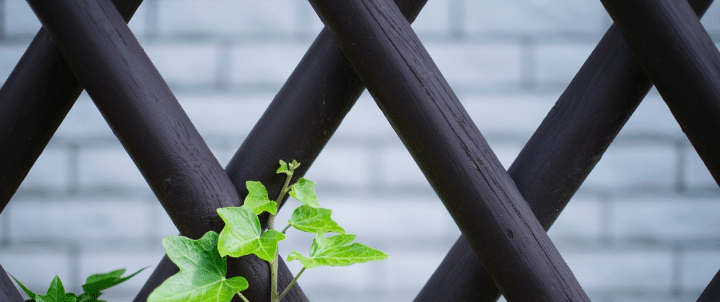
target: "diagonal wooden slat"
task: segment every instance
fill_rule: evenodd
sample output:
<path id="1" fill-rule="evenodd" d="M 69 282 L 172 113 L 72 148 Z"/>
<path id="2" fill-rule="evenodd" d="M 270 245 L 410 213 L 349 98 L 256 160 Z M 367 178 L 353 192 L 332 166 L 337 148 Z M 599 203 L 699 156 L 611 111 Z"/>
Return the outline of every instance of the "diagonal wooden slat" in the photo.
<path id="1" fill-rule="evenodd" d="M 363 84 L 339 52 L 331 35 L 327 30 L 322 30 L 289 78 L 243 143 L 226 168 L 227 173 L 238 189 L 241 196 L 247 195 L 243 183 L 248 180 L 258 180 L 264 183 L 271 192 L 281 189 L 282 183 L 268 167 L 276 165 L 278 158 L 299 160 L 302 164 L 296 172 L 296 177 L 301 177 L 309 168 L 364 89 Z M 136 298 L 135 302 L 145 301 L 152 290 L 177 271 L 176 267 L 165 257 Z M 396 3 L 406 17 L 412 23 L 427 0 L 398 0 Z M 284 300 L 291 301 L 298 299 L 292 291 Z M 267 221 L 261 218 L 261 224 Z M 246 275 L 244 271 L 238 275 Z M 234 266 L 240 269 L 244 266 Z"/>
<path id="2" fill-rule="evenodd" d="M 1 265 L 0 268 L 0 301 L 7 302 L 23 302 L 24 300 L 18 290 L 13 283 Z"/>
<path id="3" fill-rule="evenodd" d="M 42 28 L 0 91 L 0 105 L 3 109 L 0 114 L 7 114 L 2 130 L 17 128 L 26 130 L 19 141 L 11 140 L 18 137 L 14 131 L 0 132 L 4 141 L 13 143 L 6 144 L 7 148 L 0 148 L 7 158 L 16 158 L 15 154 L 27 156 L 32 159 L 21 161 L 3 161 L 13 167 L 0 170 L 5 178 L 26 174 L 72 105 L 82 89 L 62 57 L 55 49 L 46 31 Z M 295 119 L 291 116 L 278 120 L 308 121 L 316 112 L 324 112 L 321 120 L 327 124 L 338 123 L 346 113 L 336 107 L 333 101 L 354 102 L 364 88 L 336 49 L 329 33 L 323 32 L 314 45 L 323 45 L 312 48 L 301 65 L 276 98 L 285 102 L 275 102 L 273 108 L 287 108 L 294 104 L 296 109 L 285 111 L 271 111 L 276 118 L 283 114 L 295 114 Z M 264 148 L 254 147 L 258 154 L 269 154 L 278 153 L 277 156 L 266 156 L 264 161 L 260 158 L 253 159 L 255 169 L 246 167 L 235 160 L 228 167 L 227 172 L 244 197 L 244 180 L 261 180 L 272 188 L 274 175 L 262 172 L 271 158 L 302 158 L 303 168 L 298 175 L 302 175 L 317 155 L 303 152 L 319 152 L 319 146 L 323 145 L 337 126 L 331 129 L 321 125 L 322 131 L 304 131 L 300 128 L 287 127 L 295 131 L 279 138 L 287 148 L 276 148 L 277 144 L 268 142 L 276 135 L 267 136 L 263 134 L 272 133 L 277 120 L 270 117 L 268 112 L 266 121 L 256 128 L 251 137 L 262 138 Z M 135 301 L 144 300 L 149 292 L 171 275 L 177 272 L 177 268 L 165 257 Z M 426 0 L 401 0 L 397 3 L 412 21 L 416 17 Z M 127 22 L 141 1 L 115 0 L 115 4 Z M 5 182 L 2 191 L 8 193 L 3 207 L 22 181 L 21 176 L 15 183 Z M 251 156 L 252 147 L 241 147 L 235 159 Z M 245 265 L 239 264 L 235 266 L 231 265 L 231 271 L 247 269 Z M 258 140 L 250 139 L 243 146 L 258 145 Z M 41 121 L 55 121 L 52 125 L 35 125 Z M 299 295 L 293 291 L 285 298 L 290 300 Z M 337 107 L 349 109 L 350 104 L 338 104 Z M 318 104 L 306 106 L 302 104 L 313 101 Z M 288 103 L 288 101 L 300 99 L 304 101 Z M 25 170 L 22 174 L 11 171 Z M 252 288 L 262 291 L 262 286 Z M 317 56 L 321 51 L 328 54 Z M 233 172 L 237 168 L 243 171 Z M 290 281 L 281 279 L 281 283 Z"/>
<path id="4" fill-rule="evenodd" d="M 50 39 L 49 34 L 43 27 L 37 34 L 12 72 L 0 89 L 0 141 L 4 143 L 0 144 L 0 180 L 0 213 L 4 209 L 39 156 L 82 91 L 82 87 Z M 142 1 L 142 0 L 114 0 L 114 4 L 127 23 Z"/>
<path id="5" fill-rule="evenodd" d="M 479 260 L 486 265 L 489 273 L 509 300 L 520 301 L 544 300 L 549 301 L 589 301 L 586 295 L 509 177 L 458 100 L 394 3 L 390 1 L 352 0 L 343 1 L 323 0 L 310 0 L 311 4 L 335 38 L 338 46 L 368 89 L 470 243 Z"/>
<path id="6" fill-rule="evenodd" d="M 720 271 L 718 271 L 707 286 L 698 299 L 697 302 L 711 302 L 720 301 Z"/>
<path id="7" fill-rule="evenodd" d="M 108 0 L 98 1 L 28 1 L 77 77 L 78 77 L 170 216 L 182 235 L 197 239 L 208 230 L 220 231 L 223 225 L 215 210 L 220 207 L 240 205 L 240 199 L 238 193 L 222 168 L 214 157 L 117 11 Z M 264 261 L 251 257 L 245 257 L 238 262 L 258 263 L 253 267 L 267 265 Z M 264 276 L 259 274 L 245 276 L 251 283 L 262 284 Z M 293 278 L 288 270 L 283 270 L 280 277 L 288 282 Z M 249 296 L 256 301 L 262 298 Z"/>
<path id="8" fill-rule="evenodd" d="M 632 1 L 601 0 L 612 18 L 619 26 L 636 59 L 644 69 L 655 85 L 676 119 L 717 183 L 720 183 L 720 125 L 720 54 L 687 1 L 681 0 L 654 0 Z"/>
<path id="9" fill-rule="evenodd" d="M 617 26 L 613 25 L 608 31 L 520 153 L 508 171 L 540 222 L 547 231 L 551 226 L 651 87 L 652 83 L 634 57 Z M 414 301 L 496 301 L 500 294 L 494 283 L 478 262 L 465 238 L 461 235 Z M 698 15 L 702 16 L 713 0 L 690 0 Z"/>

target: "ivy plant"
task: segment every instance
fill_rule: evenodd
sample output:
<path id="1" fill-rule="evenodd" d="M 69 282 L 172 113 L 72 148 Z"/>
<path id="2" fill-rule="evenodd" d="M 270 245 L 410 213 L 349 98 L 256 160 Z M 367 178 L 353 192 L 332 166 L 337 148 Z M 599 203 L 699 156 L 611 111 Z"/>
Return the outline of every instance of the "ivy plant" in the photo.
<path id="1" fill-rule="evenodd" d="M 92 275 L 87 278 L 85 283 L 82 287 L 84 292 L 80 295 L 70 292 L 66 293 L 65 289 L 59 276 L 55 276 L 50 285 L 45 295 L 36 294 L 30 290 L 22 283 L 13 276 L 13 278 L 23 290 L 30 298 L 25 302 L 104 302 L 106 301 L 97 299 L 102 295 L 101 291 L 119 284 L 138 274 L 146 268 L 143 268 L 128 276 L 122 277 L 126 270 L 122 269 L 115 270 L 107 273 L 97 274 Z"/>
<path id="2" fill-rule="evenodd" d="M 293 174 L 300 164 L 296 161 L 289 163 L 280 160 L 277 173 L 285 175 L 285 182 L 275 201 L 271 200 L 267 190 L 262 183 L 255 181 L 247 181 L 248 194 L 242 207 L 227 207 L 216 210 L 226 224 L 219 235 L 212 230 L 197 240 L 179 236 L 169 236 L 162 241 L 169 258 L 181 269 L 178 273 L 168 279 L 153 291 L 148 298 L 148 302 L 177 302 L 181 301 L 228 302 L 237 294 L 243 301 L 249 301 L 240 293 L 250 286 L 245 278 L 239 277 L 226 278 L 227 268 L 227 257 L 240 257 L 253 254 L 270 263 L 271 286 L 270 301 L 279 302 L 286 295 L 306 269 L 322 266 L 346 266 L 358 263 L 387 259 L 387 254 L 365 245 L 354 242 L 357 236 L 349 234 L 331 218 L 332 210 L 320 207 L 315 190 L 316 183 L 303 177 L 291 184 Z M 280 293 L 277 287 L 278 255 L 278 243 L 285 239 L 288 228 L 294 228 L 300 231 L 315 234 L 307 256 L 293 250 L 289 255 L 287 261 L 298 261 L 304 266 L 287 287 Z M 281 231 L 275 230 L 275 216 L 279 208 L 278 203 L 288 194 L 301 204 L 294 210 L 287 226 Z M 262 230 L 258 216 L 266 211 L 269 215 L 266 231 Z M 328 233 L 336 234 L 328 237 Z"/>

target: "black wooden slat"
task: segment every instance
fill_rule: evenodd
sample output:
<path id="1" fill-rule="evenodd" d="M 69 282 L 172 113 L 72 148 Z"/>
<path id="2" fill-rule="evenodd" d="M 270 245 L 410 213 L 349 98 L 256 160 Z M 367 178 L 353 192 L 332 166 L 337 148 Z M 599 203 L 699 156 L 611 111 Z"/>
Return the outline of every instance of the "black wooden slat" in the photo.
<path id="1" fill-rule="evenodd" d="M 674 116 L 714 178 L 720 184 L 720 54 L 688 3 L 681 0 L 646 0 L 638 1 L 602 0 L 603 4 L 624 35 L 637 60 L 652 80 Z"/>
<path id="2" fill-rule="evenodd" d="M 547 231 L 550 227 L 651 87 L 652 83 L 634 58 L 618 27 L 613 25 L 603 38 L 547 116 L 520 153 L 508 171 L 540 222 Z M 500 293 L 474 255 L 466 239 L 461 235 L 439 267 L 418 295 L 414 301 L 496 301 Z M 713 0 L 694 0 L 690 2 L 701 17 Z"/>
<path id="3" fill-rule="evenodd" d="M 390 1 L 360 1 L 310 0 L 311 4 L 335 38 L 338 46 L 369 90 L 462 231 L 467 237 L 478 257 L 486 266 L 492 277 L 509 300 L 522 301 L 585 301 L 589 300 L 511 180 L 467 114 L 396 6 Z"/>
<path id="4" fill-rule="evenodd" d="M 208 230 L 219 230 L 223 222 L 215 212 L 216 208 L 241 203 L 237 192 L 193 125 L 154 66 L 115 9 L 109 1 L 40 1 L 30 0 L 30 4 L 77 77 L 82 82 L 98 108 L 145 178 L 181 233 L 192 238 L 199 238 Z"/>
<path id="5" fill-rule="evenodd" d="M 715 302 L 720 301 L 720 271 L 718 271 L 705 289 L 701 294 L 697 301 L 698 302 Z"/>
<path id="6" fill-rule="evenodd" d="M 291 160 L 296 159 L 302 164 L 294 176 L 301 177 L 307 171 L 338 126 L 364 89 L 363 84 L 339 52 L 331 35 L 327 30 L 323 30 L 316 39 L 292 74 L 243 143 L 226 168 L 226 172 L 242 196 L 247 194 L 243 183 L 248 180 L 258 180 L 265 184 L 270 192 L 278 191 L 282 185 L 282 179 L 277 177 L 274 169 L 267 169 L 277 165 L 277 159 Z M 136 298 L 135 302 L 144 301 L 152 290 L 170 276 L 177 272 L 177 268 L 165 257 Z M 397 4 L 408 20 L 413 21 L 427 0 L 399 0 Z M 291 292 L 283 299 L 289 301 L 301 301 L 295 292 Z M 250 268 L 238 265 L 230 268 L 244 268 L 236 273 L 245 276 Z M 257 290 L 251 286 L 248 291 Z M 270 289 L 261 289 L 264 293 Z M 267 221 L 261 218 L 263 224 Z"/>
<path id="7" fill-rule="evenodd" d="M 41 29 L 35 37 L 14 69 L 0 90 L 0 152 L 0 199 L 0 213 L 3 210 L 56 130 L 82 91 L 82 87 L 60 54 L 56 50 L 45 29 Z M 138 0 L 115 0 L 114 4 L 126 21 L 130 19 L 142 1 Z"/>
<path id="8" fill-rule="evenodd" d="M 0 301 L 7 302 L 23 302 L 24 300 L 18 290 L 13 283 L 10 278 L 1 265 L 0 266 Z"/>
<path id="9" fill-rule="evenodd" d="M 222 168 L 214 157 L 125 23 L 109 1 L 33 1 L 29 2 L 75 74 L 81 81 L 120 141 L 136 164 L 182 235 L 197 239 L 208 230 L 219 231 L 223 225 L 215 210 L 220 207 L 240 205 L 240 199 L 238 193 Z M 257 274 L 245 276 L 251 284 L 261 284 L 267 281 Z M 266 264 L 257 258 L 245 257 L 243 262 Z M 283 279 L 292 278 L 287 269 L 280 272 Z M 249 296 L 254 301 L 262 298 Z"/>

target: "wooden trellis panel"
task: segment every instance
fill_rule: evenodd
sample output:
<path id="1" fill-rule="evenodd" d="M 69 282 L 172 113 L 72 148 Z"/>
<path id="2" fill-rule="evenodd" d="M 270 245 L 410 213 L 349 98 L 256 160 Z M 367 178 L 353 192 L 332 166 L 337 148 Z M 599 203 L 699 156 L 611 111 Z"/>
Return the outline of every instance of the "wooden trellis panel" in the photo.
<path id="1" fill-rule="evenodd" d="M 506 173 L 409 26 L 426 1 L 398 0 L 396 4 L 388 0 L 310 0 L 329 29 L 324 29 L 225 170 L 221 168 L 126 25 L 141 0 L 110 0 L 28 0 L 46 29 L 40 31 L 0 92 L 0 159 L 0 212 L 10 199 L 84 87 L 134 161 L 181 233 L 195 239 L 209 230 L 220 230 L 221 222 L 215 213 L 217 207 L 239 205 L 247 179 L 262 180 L 272 190 L 281 187 L 271 168 L 279 158 L 304 162 L 296 177 L 302 177 L 366 86 L 369 90 L 464 233 L 415 301 L 495 301 L 502 292 L 511 301 L 580 301 L 589 300 L 545 233 L 654 83 L 716 180 L 720 179 L 720 71 L 720 55 L 698 20 L 712 0 L 602 1 L 619 27 L 613 25 L 507 172 Z M 229 274 L 246 276 L 254 287 L 245 295 L 252 301 L 267 299 L 267 264 L 253 256 L 229 262 Z M 144 301 L 151 290 L 178 270 L 165 256 L 135 301 Z M 0 299 L 22 301 L 13 284 L 0 278 Z M 285 301 L 307 301 L 298 286 Z M 279 282 L 288 283 L 292 276 L 283 263 Z M 713 293 L 710 285 L 703 298 Z"/>

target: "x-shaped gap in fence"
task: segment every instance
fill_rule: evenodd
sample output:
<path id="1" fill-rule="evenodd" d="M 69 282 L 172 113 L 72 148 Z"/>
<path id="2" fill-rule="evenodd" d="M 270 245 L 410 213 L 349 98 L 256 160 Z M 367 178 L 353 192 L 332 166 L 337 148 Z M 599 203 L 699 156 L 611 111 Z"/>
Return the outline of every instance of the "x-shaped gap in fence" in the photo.
<path id="1" fill-rule="evenodd" d="M 66 100 L 43 114 L 55 116 L 50 125 L 31 127 L 36 137 L 47 138 L 2 153 L 24 151 L 31 157 L 9 171 L 20 171 L 18 185 L 59 124 L 82 87 L 74 80 L 71 71 L 79 78 L 183 235 L 194 237 L 219 226 L 215 207 L 239 204 L 245 179 L 268 179 L 272 186 L 276 183 L 266 171 L 280 158 L 294 158 L 311 164 L 360 93 L 365 84 L 464 233 L 418 297 L 419 300 L 466 296 L 474 300 L 493 300 L 499 295 L 496 283 L 509 300 L 530 300 L 542 297 L 551 300 L 583 300 L 587 298 L 545 233 L 651 86 L 650 77 L 711 172 L 717 179 L 716 133 L 719 110 L 717 104 L 717 49 L 707 47 L 709 39 L 685 1 L 638 1 L 631 4 L 614 1 L 603 1 L 630 43 L 627 47 L 619 30 L 613 25 L 508 171 L 504 171 L 400 12 L 415 17 L 424 1 L 397 1 L 401 10 L 389 1 L 310 1 L 333 34 L 323 31 L 224 172 L 209 151 L 157 72 L 109 1 L 74 3 L 70 0 L 47 3 L 29 0 L 63 55 L 48 59 L 55 51 L 43 29 L 0 92 L 3 100 L 20 100 L 32 94 L 17 86 L 49 87 L 28 85 L 23 64 L 38 64 L 42 78 L 34 77 L 34 81 L 62 78 L 41 64 L 64 65 L 66 95 L 59 97 L 50 88 L 36 92 L 47 98 L 28 104 L 5 104 L 1 106 L 32 106 L 50 97 Z M 162 282 L 174 269 L 165 259 L 154 273 L 143 292 Z M 231 265 L 231 273 L 241 273 L 259 262 L 246 259 Z M 339 100 L 324 111 L 309 88 L 320 89 L 322 101 Z M 134 6 L 122 1 L 117 7 L 129 17 L 139 3 Z M 697 11 L 703 11 L 712 1 L 693 1 Z M 285 124 L 267 130 L 271 117 Z M 36 122 L 22 117 L 13 126 Z M 335 41 L 352 68 L 335 51 Z M 296 141 L 286 139 L 294 132 L 303 132 Z M 288 299 L 304 298 L 298 288 Z M 277 151 L 278 141 L 287 144 L 287 149 Z M 46 60 L 33 61 L 27 56 L 35 54 Z M 288 282 L 289 271 L 285 268 L 281 276 Z M 266 289 L 258 288 L 255 293 L 261 298 Z M 65 57 L 73 71 L 62 62 Z M 329 90 L 336 98 L 326 97 Z M 256 273 L 257 280 L 267 277 Z"/>

